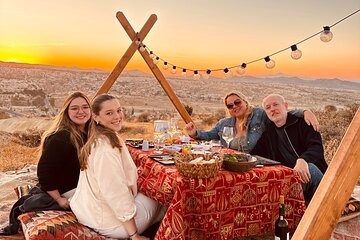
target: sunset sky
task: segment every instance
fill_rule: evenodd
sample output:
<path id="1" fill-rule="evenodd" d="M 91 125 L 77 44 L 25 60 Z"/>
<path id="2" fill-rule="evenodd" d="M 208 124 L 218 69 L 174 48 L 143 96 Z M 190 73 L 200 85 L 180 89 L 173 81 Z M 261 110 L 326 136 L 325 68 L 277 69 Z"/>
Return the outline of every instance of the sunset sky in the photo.
<path id="1" fill-rule="evenodd" d="M 196 0 L 167 1 L 159 0 L 69 0 L 55 1 L 33 0 L 0 0 L 0 61 L 8 61 L 65 66 L 74 66 L 82 68 L 96 68 L 106 70 L 112 70 L 127 49 L 131 42 L 115 15 L 118 10 L 123 12 L 135 30 L 139 31 L 151 14 L 157 14 L 158 20 L 143 42 L 160 57 L 177 66 L 189 69 L 221 69 L 258 59 L 288 47 L 322 30 L 323 26 L 332 25 L 360 8 L 360 0 L 334 0 L 322 1 L 306 0 L 300 1 L 278 0 L 274 1 L 264 0 L 243 1 L 239 0 L 214 1 Z M 291 59 L 289 49 L 272 57 L 276 62 L 275 68 L 270 70 L 266 68 L 263 60 L 248 65 L 246 75 L 266 75 L 283 73 L 289 75 L 316 78 L 338 78 L 348 80 L 360 80 L 360 12 L 335 26 L 331 30 L 334 35 L 332 41 L 325 43 L 320 40 L 318 35 L 298 45 L 303 57 L 298 60 Z M 137 69 L 148 72 L 150 71 L 139 53 L 135 54 L 125 69 Z M 168 69 L 164 74 L 170 74 Z"/>

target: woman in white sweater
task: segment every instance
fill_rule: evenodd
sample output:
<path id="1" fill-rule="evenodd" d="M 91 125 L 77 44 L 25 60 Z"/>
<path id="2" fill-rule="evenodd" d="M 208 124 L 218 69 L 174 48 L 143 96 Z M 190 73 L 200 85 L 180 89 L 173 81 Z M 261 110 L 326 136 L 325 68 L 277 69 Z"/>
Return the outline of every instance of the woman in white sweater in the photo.
<path id="1" fill-rule="evenodd" d="M 92 102 L 93 120 L 90 125 L 88 141 L 82 149 L 80 157 L 80 164 L 81 170 L 78 185 L 75 193 L 70 202 L 71 208 L 80 223 L 92 228 L 96 231 L 103 235 L 114 238 L 149 239 L 139 235 L 148 227 L 158 219 L 159 211 L 161 207 L 158 203 L 137 191 L 137 169 L 124 143 L 117 133 L 121 129 L 124 116 L 119 101 L 113 96 L 104 94 L 96 97 Z"/>

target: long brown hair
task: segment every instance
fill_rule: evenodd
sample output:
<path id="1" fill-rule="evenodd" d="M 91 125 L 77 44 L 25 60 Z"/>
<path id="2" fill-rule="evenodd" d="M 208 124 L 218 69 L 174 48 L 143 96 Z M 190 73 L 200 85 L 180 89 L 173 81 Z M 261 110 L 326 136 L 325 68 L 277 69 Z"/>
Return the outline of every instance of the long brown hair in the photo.
<path id="1" fill-rule="evenodd" d="M 115 131 L 95 122 L 92 117 L 89 127 L 88 140 L 87 142 L 81 150 L 79 158 L 80 162 L 80 166 L 81 170 L 86 170 L 88 163 L 88 158 L 91 153 L 91 149 L 93 145 L 96 146 L 96 139 L 100 138 L 100 137 L 104 136 L 108 138 L 112 147 L 117 148 L 121 151 L 121 146 L 120 139 L 118 135 Z M 91 105 L 92 113 L 98 116 L 102 108 L 102 104 L 107 101 L 114 99 L 118 99 L 113 96 L 107 94 L 103 94 L 94 98 Z"/>
<path id="2" fill-rule="evenodd" d="M 240 99 L 246 103 L 246 109 L 245 113 L 243 117 L 242 125 L 243 129 L 246 129 L 247 127 L 248 122 L 250 119 L 252 115 L 253 111 L 253 106 L 249 104 L 248 100 L 246 98 L 243 94 L 239 93 L 231 92 L 227 94 L 226 94 L 224 98 L 224 103 L 226 106 L 228 97 L 232 96 L 236 96 L 240 98 Z"/>
<path id="3" fill-rule="evenodd" d="M 80 149 L 84 144 L 84 140 L 82 135 L 83 133 L 79 125 L 78 125 L 71 120 L 68 114 L 68 110 L 70 105 L 73 100 L 80 97 L 84 99 L 90 107 L 90 101 L 88 97 L 84 93 L 80 92 L 75 92 L 68 96 L 63 104 L 62 108 L 56 116 L 51 126 L 42 134 L 41 143 L 39 149 L 40 154 L 42 154 L 44 147 L 44 143 L 49 136 L 59 131 L 65 130 L 70 133 L 70 142 L 74 145 L 76 149 L 78 154 L 80 153 Z M 90 121 L 88 121 L 85 126 L 85 134 L 86 132 Z"/>

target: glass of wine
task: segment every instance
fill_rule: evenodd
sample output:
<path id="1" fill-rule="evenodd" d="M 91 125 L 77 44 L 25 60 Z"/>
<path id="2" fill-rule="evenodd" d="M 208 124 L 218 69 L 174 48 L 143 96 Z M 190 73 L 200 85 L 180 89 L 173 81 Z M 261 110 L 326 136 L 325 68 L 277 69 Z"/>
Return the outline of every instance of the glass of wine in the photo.
<path id="1" fill-rule="evenodd" d="M 178 128 L 177 124 L 178 120 L 177 118 L 171 118 L 170 123 L 170 127 L 167 132 L 169 133 L 171 139 L 172 141 L 174 137 L 178 132 Z"/>
<path id="2" fill-rule="evenodd" d="M 230 126 L 225 126 L 223 129 L 222 133 L 222 137 L 227 143 L 227 147 L 229 148 L 230 141 L 231 142 L 234 138 L 234 127 Z"/>

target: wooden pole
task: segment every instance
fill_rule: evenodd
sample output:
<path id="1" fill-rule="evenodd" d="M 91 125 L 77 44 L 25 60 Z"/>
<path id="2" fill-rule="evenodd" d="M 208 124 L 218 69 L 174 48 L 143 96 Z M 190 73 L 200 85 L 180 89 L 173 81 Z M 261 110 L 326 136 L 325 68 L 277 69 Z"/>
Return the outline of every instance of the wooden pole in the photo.
<path id="1" fill-rule="evenodd" d="M 338 149 L 333 158 L 315 194 L 299 224 L 291 240 L 305 240 L 312 239 L 316 240 L 321 239 L 329 239 L 351 194 L 360 175 L 360 109 L 359 107 L 343 138 Z"/>
<path id="2" fill-rule="evenodd" d="M 125 53 L 119 61 L 113 70 L 110 74 L 107 79 L 100 88 L 95 95 L 96 96 L 103 93 L 107 93 L 116 80 L 119 76 L 131 58 L 138 48 L 138 46 L 135 42 L 138 38 L 143 40 L 149 32 L 150 30 L 157 20 L 157 16 L 154 14 L 152 14 L 144 25 L 140 32 L 137 34 L 135 33 L 130 25 L 127 21 L 124 15 L 120 12 L 117 13 L 117 17 L 119 20 L 119 15 L 122 15 L 123 17 L 120 16 L 120 18 L 128 23 L 127 27 L 123 25 L 126 31 L 130 30 L 127 28 L 129 25 L 132 31 L 132 42 L 131 44 Z"/>
<path id="3" fill-rule="evenodd" d="M 139 51 L 139 52 L 160 84 L 163 89 L 177 110 L 184 121 L 187 123 L 191 122 L 192 120 L 190 116 L 183 105 L 180 101 L 170 85 L 156 64 L 154 64 L 152 59 L 150 58 L 149 54 L 146 49 L 144 52 Z M 122 12 L 118 12 L 116 16 L 130 38 L 130 39 L 134 39 L 136 36 L 136 34 L 129 22 L 127 20 L 125 16 Z M 140 37 L 141 42 L 144 39 Z"/>

